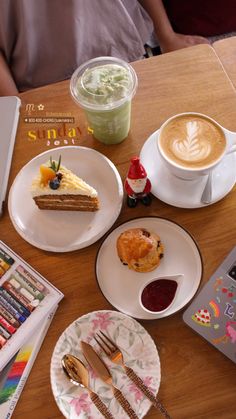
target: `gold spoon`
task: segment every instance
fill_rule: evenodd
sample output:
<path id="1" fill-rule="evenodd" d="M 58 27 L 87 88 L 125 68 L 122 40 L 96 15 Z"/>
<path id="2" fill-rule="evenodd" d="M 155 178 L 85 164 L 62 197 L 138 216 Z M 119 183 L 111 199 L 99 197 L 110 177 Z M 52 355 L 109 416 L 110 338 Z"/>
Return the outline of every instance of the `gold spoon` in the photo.
<path id="1" fill-rule="evenodd" d="M 86 367 L 80 359 L 71 354 L 67 354 L 63 356 L 61 363 L 64 371 L 70 380 L 74 385 L 80 386 L 88 391 L 92 401 L 103 416 L 107 419 L 114 419 L 114 418 L 106 406 L 102 401 L 97 394 L 92 391 L 89 386 L 89 375 L 88 371 Z"/>

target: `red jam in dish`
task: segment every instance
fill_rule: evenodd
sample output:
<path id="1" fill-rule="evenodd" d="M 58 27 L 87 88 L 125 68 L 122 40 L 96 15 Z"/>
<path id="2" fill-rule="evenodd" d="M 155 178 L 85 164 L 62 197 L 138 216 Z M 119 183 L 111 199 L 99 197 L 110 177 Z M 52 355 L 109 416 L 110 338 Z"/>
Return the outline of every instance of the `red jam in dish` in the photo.
<path id="1" fill-rule="evenodd" d="M 174 280 L 166 279 L 158 279 L 148 284 L 144 289 L 141 296 L 141 300 L 144 307 L 153 312 L 158 312 L 166 309 L 170 305 L 174 298 L 177 288 L 178 283 Z"/>

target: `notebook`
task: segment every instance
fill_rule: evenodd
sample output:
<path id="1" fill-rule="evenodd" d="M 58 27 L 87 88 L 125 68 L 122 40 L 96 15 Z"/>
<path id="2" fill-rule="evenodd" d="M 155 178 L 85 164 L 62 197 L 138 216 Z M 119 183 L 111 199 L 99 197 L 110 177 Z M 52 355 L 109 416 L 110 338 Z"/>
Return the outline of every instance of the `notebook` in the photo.
<path id="1" fill-rule="evenodd" d="M 7 188 L 8 180 L 11 164 L 12 157 L 14 146 L 15 139 L 19 117 L 19 110 L 21 102 L 19 98 L 14 96 L 8 97 L 0 97 L 0 133 L 1 131 L 0 140 L 0 216 L 1 216 Z"/>
<path id="2" fill-rule="evenodd" d="M 183 321 L 235 363 L 236 363 L 236 245 L 218 268 L 190 305 L 183 315 Z"/>

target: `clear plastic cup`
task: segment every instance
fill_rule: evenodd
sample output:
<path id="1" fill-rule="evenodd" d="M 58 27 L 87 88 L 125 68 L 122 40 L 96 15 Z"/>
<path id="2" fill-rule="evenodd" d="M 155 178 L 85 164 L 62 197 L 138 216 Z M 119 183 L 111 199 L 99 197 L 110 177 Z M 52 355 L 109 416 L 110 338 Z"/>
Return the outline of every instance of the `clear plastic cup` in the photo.
<path id="1" fill-rule="evenodd" d="M 87 118 L 89 130 L 96 139 L 106 144 L 117 144 L 123 141 L 127 136 L 130 130 L 131 108 L 131 101 L 137 89 L 137 76 L 132 66 L 120 59 L 112 57 L 99 57 L 88 61 L 75 70 L 71 78 L 70 85 L 70 90 L 75 102 L 81 106 L 84 110 Z"/>

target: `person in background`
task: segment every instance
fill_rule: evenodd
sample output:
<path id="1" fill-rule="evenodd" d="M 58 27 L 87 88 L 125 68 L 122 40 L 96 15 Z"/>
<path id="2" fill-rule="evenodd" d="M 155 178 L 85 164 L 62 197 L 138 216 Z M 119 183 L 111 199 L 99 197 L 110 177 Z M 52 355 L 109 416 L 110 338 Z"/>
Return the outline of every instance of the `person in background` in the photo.
<path id="1" fill-rule="evenodd" d="M 143 59 L 145 52 L 144 45 L 150 37 L 153 31 L 153 22 L 140 3 L 136 0 L 15 0 L 0 0 L 0 95 L 15 95 L 26 90 L 70 78 L 73 72 L 79 65 L 92 58 L 99 56 L 112 56 L 121 58 L 128 62 Z"/>
<path id="2" fill-rule="evenodd" d="M 235 0 L 208 0 L 145 0 L 140 2 L 152 18 L 154 25 L 155 33 L 157 37 L 161 52 L 164 53 L 199 44 L 210 43 L 218 39 L 230 36 L 236 35 L 236 4 Z"/>
<path id="3" fill-rule="evenodd" d="M 235 0 L 225 0 L 223 6 L 221 0 L 112 0 L 0 0 L 0 96 L 7 95 L 16 95 L 20 92 L 36 87 L 70 78 L 74 70 L 85 61 L 98 56 L 112 56 L 124 59 L 129 62 L 144 58 L 146 52 L 144 45 L 156 46 L 152 40 L 157 41 L 160 47 L 160 52 L 164 53 L 193 45 L 210 42 L 216 35 L 221 37 L 228 33 L 233 34 L 236 28 Z"/>

